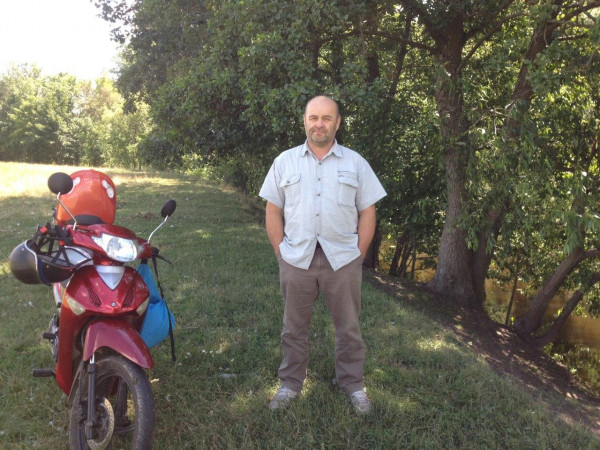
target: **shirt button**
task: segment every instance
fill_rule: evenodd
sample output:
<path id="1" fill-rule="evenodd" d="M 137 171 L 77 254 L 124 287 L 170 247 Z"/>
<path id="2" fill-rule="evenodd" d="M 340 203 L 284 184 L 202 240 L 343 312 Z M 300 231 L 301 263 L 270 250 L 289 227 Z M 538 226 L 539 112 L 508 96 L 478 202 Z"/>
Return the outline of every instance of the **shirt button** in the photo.
<path id="1" fill-rule="evenodd" d="M 321 196 L 321 193 L 318 193 L 317 196 Z"/>

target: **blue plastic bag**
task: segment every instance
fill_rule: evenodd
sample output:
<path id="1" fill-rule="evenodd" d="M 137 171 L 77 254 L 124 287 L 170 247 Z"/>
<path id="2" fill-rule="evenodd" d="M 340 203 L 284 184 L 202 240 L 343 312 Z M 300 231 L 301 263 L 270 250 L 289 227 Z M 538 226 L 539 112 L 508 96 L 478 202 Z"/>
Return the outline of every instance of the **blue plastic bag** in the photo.
<path id="1" fill-rule="evenodd" d="M 148 347 L 154 347 L 164 340 L 169 334 L 169 318 L 171 323 L 171 330 L 175 330 L 175 318 L 168 308 L 165 300 L 161 297 L 150 269 L 147 264 L 139 264 L 137 271 L 143 279 L 149 289 L 150 295 L 150 299 L 147 311 L 141 328 L 140 335 Z"/>

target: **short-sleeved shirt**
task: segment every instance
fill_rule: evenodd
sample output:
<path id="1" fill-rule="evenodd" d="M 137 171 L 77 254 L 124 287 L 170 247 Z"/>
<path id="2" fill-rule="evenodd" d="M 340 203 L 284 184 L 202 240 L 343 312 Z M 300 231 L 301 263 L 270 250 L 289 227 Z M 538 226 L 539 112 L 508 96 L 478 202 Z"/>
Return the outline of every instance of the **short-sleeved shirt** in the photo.
<path id="1" fill-rule="evenodd" d="M 313 155 L 306 142 L 302 145 L 288 150 L 279 155 L 274 161 L 258 194 L 284 211 L 284 239 L 279 248 L 283 260 L 297 268 L 308 269 L 318 241 L 332 267 L 335 271 L 354 260 L 361 255 L 358 246 L 358 213 L 377 202 L 387 194 L 367 161 L 355 151 L 335 143 L 327 155 L 320 161 Z"/>

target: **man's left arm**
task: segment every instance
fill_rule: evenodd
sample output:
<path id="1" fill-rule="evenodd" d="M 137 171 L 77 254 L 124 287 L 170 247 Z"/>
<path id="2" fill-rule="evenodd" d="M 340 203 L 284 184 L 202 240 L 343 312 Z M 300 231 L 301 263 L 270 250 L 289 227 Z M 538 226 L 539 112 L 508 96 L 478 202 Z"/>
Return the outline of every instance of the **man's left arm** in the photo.
<path id="1" fill-rule="evenodd" d="M 374 204 L 358 212 L 358 247 L 361 253 L 361 257 L 364 259 L 374 236 L 376 228 L 376 209 Z"/>

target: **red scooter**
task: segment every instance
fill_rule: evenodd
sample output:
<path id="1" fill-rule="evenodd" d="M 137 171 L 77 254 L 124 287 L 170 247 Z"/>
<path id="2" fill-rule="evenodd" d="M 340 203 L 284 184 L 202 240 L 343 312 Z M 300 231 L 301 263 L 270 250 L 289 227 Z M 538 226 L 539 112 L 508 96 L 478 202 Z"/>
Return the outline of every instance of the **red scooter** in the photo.
<path id="1" fill-rule="evenodd" d="M 116 191 L 111 179 L 101 172 L 86 170 L 72 174 L 56 173 L 49 178 L 48 185 L 58 202 L 53 225 L 40 226 L 34 237 L 15 248 L 10 257 L 10 267 L 16 278 L 27 284 L 42 283 L 52 286 L 57 308 L 43 337 L 49 340 L 56 365 L 55 369 L 35 369 L 33 375 L 39 377 L 55 377 L 57 384 L 69 398 L 70 408 L 69 440 L 72 449 L 130 448 L 151 449 L 155 418 L 152 388 L 145 370 L 153 367 L 153 359 L 147 345 L 139 334 L 149 303 L 149 289 L 138 272 L 124 263 L 158 257 L 158 250 L 129 230 L 112 224 L 116 209 Z M 175 210 L 175 201 L 170 200 L 162 208 L 161 215 L 164 219 L 150 236 L 162 226 Z"/>

